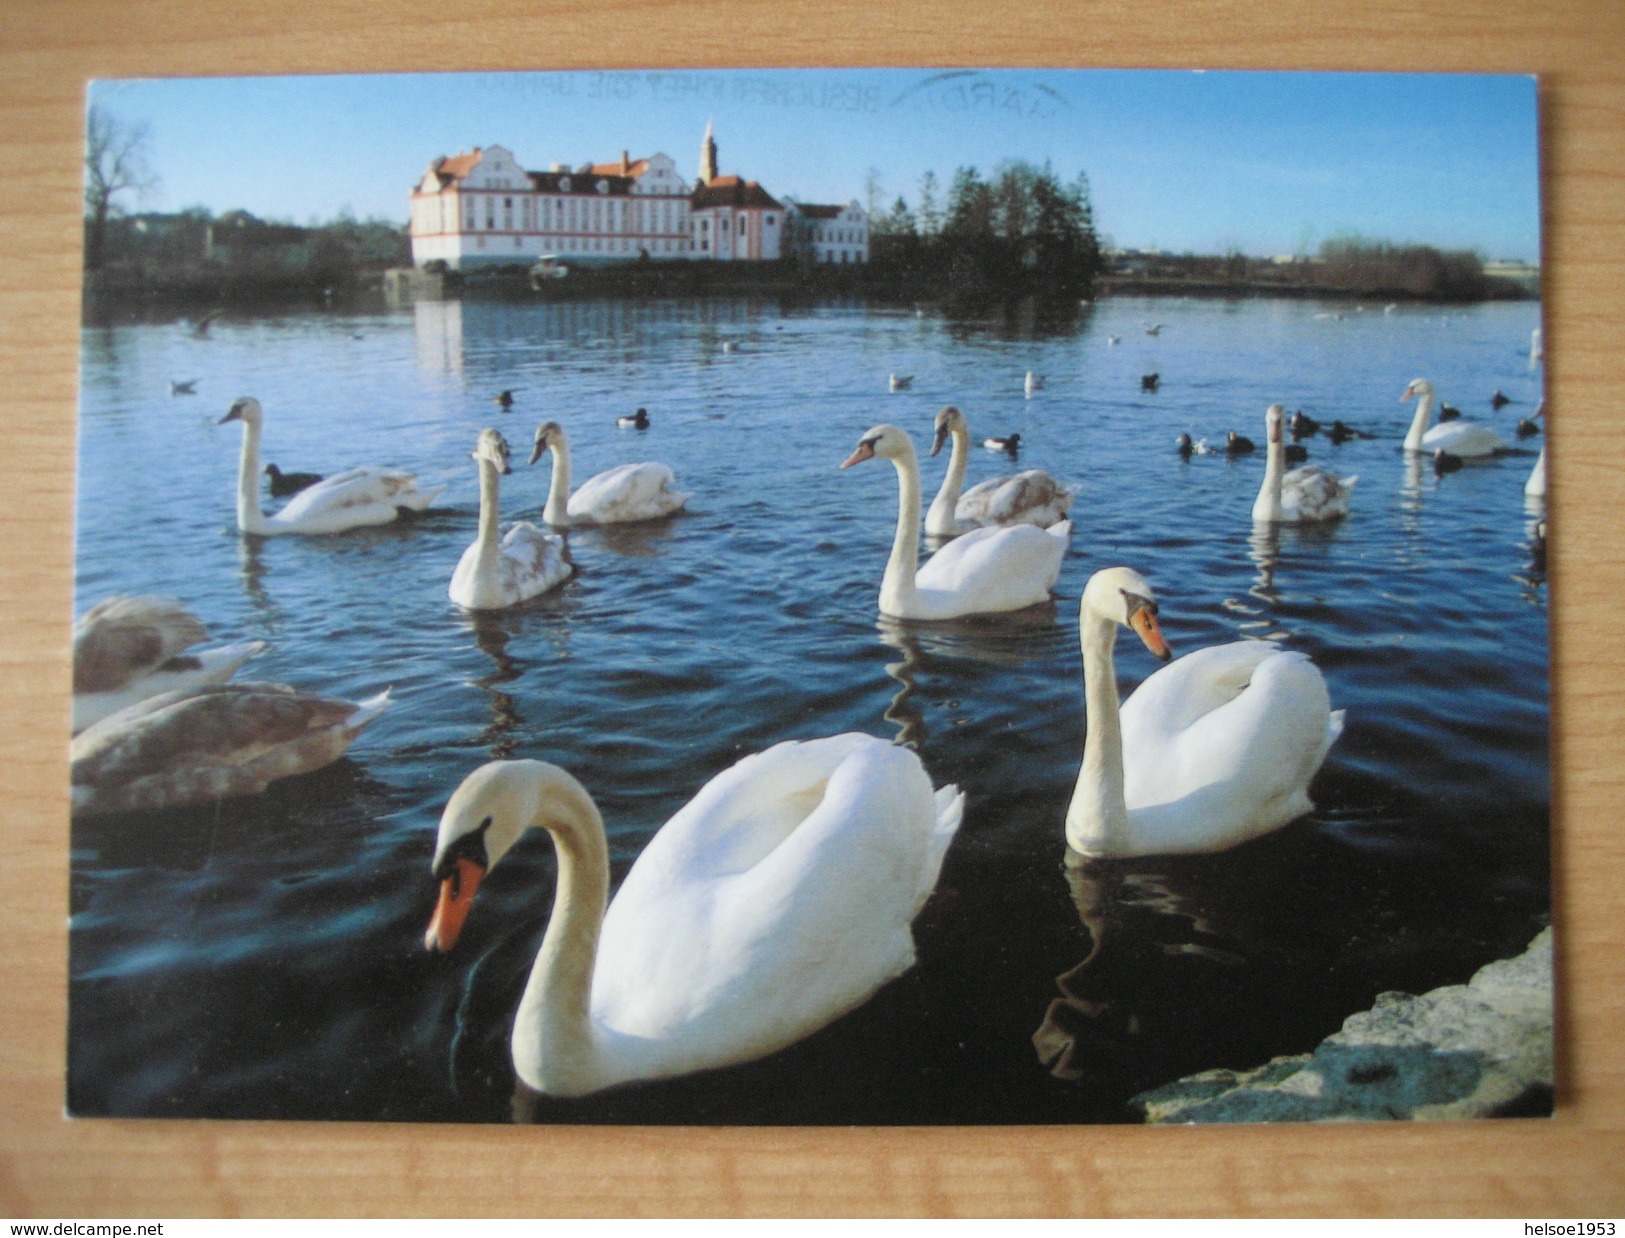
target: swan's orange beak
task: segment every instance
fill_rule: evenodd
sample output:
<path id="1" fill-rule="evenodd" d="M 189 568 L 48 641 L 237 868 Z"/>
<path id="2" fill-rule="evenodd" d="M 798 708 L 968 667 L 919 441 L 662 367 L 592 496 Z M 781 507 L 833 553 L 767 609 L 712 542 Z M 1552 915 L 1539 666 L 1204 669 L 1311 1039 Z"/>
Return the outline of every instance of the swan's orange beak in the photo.
<path id="1" fill-rule="evenodd" d="M 1166 661 L 1171 659 L 1172 653 L 1162 635 L 1155 615 L 1150 606 L 1142 606 L 1134 612 L 1129 621 L 1131 627 L 1138 634 L 1149 651 L 1161 660 Z"/>
<path id="2" fill-rule="evenodd" d="M 861 442 L 855 450 L 841 465 L 842 470 L 874 457 L 874 451 L 873 444 L 869 442 Z"/>
<path id="3" fill-rule="evenodd" d="M 453 870 L 441 883 L 440 896 L 424 940 L 427 951 L 448 952 L 456 942 L 471 906 L 485 869 L 473 860 L 463 857 L 457 859 Z"/>

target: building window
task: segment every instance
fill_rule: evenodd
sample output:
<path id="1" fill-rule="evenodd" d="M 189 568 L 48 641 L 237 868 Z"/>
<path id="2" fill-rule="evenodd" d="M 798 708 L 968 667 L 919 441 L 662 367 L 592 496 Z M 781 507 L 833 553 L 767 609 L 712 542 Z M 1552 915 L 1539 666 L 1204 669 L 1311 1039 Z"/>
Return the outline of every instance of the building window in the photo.
<path id="1" fill-rule="evenodd" d="M 764 221 L 766 226 L 771 227 L 775 225 L 775 218 L 773 214 L 769 213 L 765 217 Z"/>
<path id="2" fill-rule="evenodd" d="M 523 242 L 521 237 L 515 236 L 514 239 L 514 247 L 516 250 L 522 248 Z"/>

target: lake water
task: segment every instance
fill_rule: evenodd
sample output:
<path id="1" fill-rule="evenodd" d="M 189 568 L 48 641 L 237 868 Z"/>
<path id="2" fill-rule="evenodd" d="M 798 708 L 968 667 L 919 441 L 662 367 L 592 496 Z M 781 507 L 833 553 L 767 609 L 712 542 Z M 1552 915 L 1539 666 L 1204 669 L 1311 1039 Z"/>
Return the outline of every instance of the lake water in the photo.
<path id="1" fill-rule="evenodd" d="M 1308 1050 L 1381 992 L 1450 984 L 1523 947 L 1550 915 L 1547 598 L 1522 489 L 1534 451 L 1437 477 L 1403 458 L 1404 386 L 1423 375 L 1467 414 L 1511 427 L 1540 397 L 1526 354 L 1535 303 L 1467 308 L 1119 298 L 1045 315 L 1028 308 L 963 322 L 926 310 L 732 301 L 420 304 L 395 311 L 226 314 L 200 339 L 172 321 L 84 329 L 76 609 L 118 592 L 180 597 L 224 640 L 265 639 L 273 646 L 245 674 L 359 700 L 392 685 L 396 702 L 334 767 L 212 807 L 73 824 L 69 1100 L 75 1114 L 508 1121 L 515 1086 L 506 1038 L 552 899 L 551 842 L 534 831 L 488 879 L 455 951 L 431 957 L 421 945 L 436 893 L 428 868 L 440 809 L 464 775 L 493 756 L 545 758 L 579 776 L 605 813 L 617 881 L 653 832 L 714 773 L 775 742 L 855 730 L 911 743 L 934 777 L 969 791 L 965 821 L 916 930 L 920 965 L 822 1032 L 760 1063 L 523 1110 L 546 1121 L 915 1123 L 1127 1121 L 1127 1097 L 1186 1073 Z M 1061 830 L 1084 738 L 1076 599 L 1092 571 L 1121 562 L 1152 581 L 1175 653 L 1250 635 L 1312 654 L 1349 724 L 1314 785 L 1314 816 L 1224 855 L 1072 866 Z M 968 481 L 1033 466 L 1082 486 L 1054 609 L 1033 621 L 938 629 L 877 624 L 876 598 L 896 519 L 894 471 L 882 462 L 838 471 L 865 428 L 892 421 L 927 449 L 933 415 L 946 402 L 965 410 L 975 438 L 1020 432 L 1021 462 L 976 449 Z M 664 460 L 693 494 L 689 515 L 655 526 L 570 534 L 579 576 L 535 604 L 475 619 L 448 602 L 447 582 L 476 525 L 475 436 L 495 424 L 515 447 L 503 516 L 539 519 L 548 469 L 523 467 L 535 425 L 551 418 L 571 433 L 577 480 L 628 460 Z M 265 406 L 265 460 L 325 474 L 356 463 L 397 464 L 449 489 L 421 521 L 325 538 L 244 539 L 232 520 L 240 428 L 213 424 L 242 393 Z M 1311 438 L 1311 460 L 1360 477 L 1351 518 L 1332 529 L 1254 536 L 1249 514 L 1263 470 L 1263 410 L 1273 401 L 1376 434 L 1339 447 Z M 1256 456 L 1178 458 L 1176 434 L 1217 442 L 1232 427 L 1260 443 Z M 1125 692 L 1158 665 L 1125 633 L 1116 662 Z M 614 418 L 643 405 L 649 431 L 617 430 Z M 947 455 L 922 464 L 928 502 Z M 167 380 L 196 378 L 197 396 L 170 397 Z M 1023 399 L 1025 371 L 1047 375 L 1047 390 Z M 910 391 L 887 394 L 890 372 L 916 375 Z M 1497 387 L 1517 403 L 1492 414 Z"/>

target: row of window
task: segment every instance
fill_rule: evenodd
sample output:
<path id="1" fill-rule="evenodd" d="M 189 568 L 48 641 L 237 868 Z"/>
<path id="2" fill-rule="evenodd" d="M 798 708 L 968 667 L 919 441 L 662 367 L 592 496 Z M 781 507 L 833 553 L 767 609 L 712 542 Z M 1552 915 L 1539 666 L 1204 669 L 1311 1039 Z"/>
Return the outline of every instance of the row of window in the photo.
<path id="1" fill-rule="evenodd" d="M 689 222 L 686 204 L 568 199 L 496 197 L 495 195 L 463 198 L 462 231 L 521 231 L 553 231 L 648 232 L 675 234 L 687 231 Z M 455 231 L 452 199 L 441 199 L 438 208 L 432 199 L 415 204 L 416 223 L 420 231 Z"/>
<path id="2" fill-rule="evenodd" d="M 649 254 L 673 254 L 687 252 L 690 244 L 686 241 L 662 240 L 641 242 L 634 239 L 610 237 L 565 244 L 559 247 L 568 254 L 593 252 L 626 255 L 630 256 L 646 250 Z M 486 251 L 488 239 L 495 240 L 484 235 L 475 235 L 475 247 L 476 251 Z M 525 246 L 525 237 L 515 236 L 513 240 L 513 250 L 523 250 Z"/>

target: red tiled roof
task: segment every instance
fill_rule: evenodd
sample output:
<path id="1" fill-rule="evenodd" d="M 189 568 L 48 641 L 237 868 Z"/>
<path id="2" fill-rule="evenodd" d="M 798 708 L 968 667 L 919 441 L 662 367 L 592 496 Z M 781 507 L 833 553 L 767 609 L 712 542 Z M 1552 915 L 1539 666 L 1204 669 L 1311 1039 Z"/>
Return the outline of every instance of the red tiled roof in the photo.
<path id="1" fill-rule="evenodd" d="M 452 179 L 459 180 L 465 178 L 482 159 L 483 155 L 480 150 L 451 157 L 441 157 L 434 165 L 434 170 L 441 179 L 443 184 Z"/>
<path id="2" fill-rule="evenodd" d="M 591 174 L 598 175 L 626 176 L 635 178 L 642 175 L 648 169 L 648 162 L 646 158 L 626 162 L 617 162 L 591 165 Z"/>
<path id="3" fill-rule="evenodd" d="M 695 189 L 691 195 L 691 209 L 702 209 L 719 206 L 773 209 L 783 209 L 780 203 L 756 182 L 743 180 L 737 176 L 721 176 Z"/>

